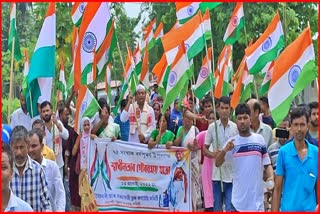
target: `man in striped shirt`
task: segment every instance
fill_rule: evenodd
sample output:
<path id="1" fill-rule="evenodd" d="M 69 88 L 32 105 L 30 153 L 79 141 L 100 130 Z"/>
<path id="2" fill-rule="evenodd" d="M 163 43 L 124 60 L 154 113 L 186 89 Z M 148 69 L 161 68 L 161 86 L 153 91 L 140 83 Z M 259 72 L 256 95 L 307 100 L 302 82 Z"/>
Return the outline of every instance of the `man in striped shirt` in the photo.
<path id="1" fill-rule="evenodd" d="M 13 151 L 14 157 L 14 167 L 13 178 L 10 184 L 11 189 L 14 194 L 31 205 L 32 209 L 35 211 L 50 211 L 52 210 L 50 202 L 49 193 L 47 183 L 43 169 L 40 164 L 33 160 L 28 156 L 28 152 L 29 142 L 28 132 L 26 128 L 22 126 L 17 126 L 13 129 L 10 142 Z"/>

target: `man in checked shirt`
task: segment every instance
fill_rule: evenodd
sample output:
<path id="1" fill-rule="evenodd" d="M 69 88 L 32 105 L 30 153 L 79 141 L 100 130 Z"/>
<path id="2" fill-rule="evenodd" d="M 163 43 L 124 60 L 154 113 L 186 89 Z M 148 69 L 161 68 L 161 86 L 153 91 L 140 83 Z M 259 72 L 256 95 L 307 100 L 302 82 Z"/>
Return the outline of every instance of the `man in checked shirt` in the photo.
<path id="1" fill-rule="evenodd" d="M 28 156 L 28 152 L 29 142 L 28 132 L 26 128 L 22 126 L 17 126 L 13 129 L 10 141 L 14 156 L 13 178 L 10 184 L 11 189 L 14 194 L 31 205 L 32 209 L 35 211 L 50 211 L 52 210 L 49 197 L 49 191 L 47 185 L 47 183 L 43 169 L 40 164 L 33 160 Z"/>

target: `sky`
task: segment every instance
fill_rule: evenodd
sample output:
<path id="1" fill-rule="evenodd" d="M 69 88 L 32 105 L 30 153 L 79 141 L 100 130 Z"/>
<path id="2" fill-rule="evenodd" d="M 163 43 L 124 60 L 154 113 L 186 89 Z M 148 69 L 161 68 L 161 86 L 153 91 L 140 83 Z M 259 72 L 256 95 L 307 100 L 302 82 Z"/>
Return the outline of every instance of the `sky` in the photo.
<path id="1" fill-rule="evenodd" d="M 134 3 L 125 3 L 124 6 L 125 10 L 126 10 L 128 18 L 129 17 L 134 18 L 138 17 L 138 15 L 140 11 L 140 7 L 141 3 L 137 2 L 132 2 Z"/>
<path id="2" fill-rule="evenodd" d="M 126 3 L 125 2 L 124 7 L 125 9 L 128 17 L 135 18 L 137 18 L 139 14 L 140 10 L 141 3 L 139 2 L 132 2 L 128 3 L 130 2 Z M 141 31 L 143 24 L 146 24 L 141 22 L 143 19 L 146 23 L 147 22 L 149 21 L 147 17 L 148 17 L 148 12 L 144 12 L 141 17 L 141 19 L 138 23 L 134 29 L 135 32 L 139 34 L 139 36 L 138 40 L 141 40 L 142 36 Z"/>

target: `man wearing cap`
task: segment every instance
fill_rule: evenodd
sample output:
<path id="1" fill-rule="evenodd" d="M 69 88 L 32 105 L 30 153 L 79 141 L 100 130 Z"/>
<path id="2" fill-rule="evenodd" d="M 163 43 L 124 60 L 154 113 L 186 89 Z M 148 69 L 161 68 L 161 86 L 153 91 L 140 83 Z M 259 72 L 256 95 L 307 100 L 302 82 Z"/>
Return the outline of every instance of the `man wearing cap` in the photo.
<path id="1" fill-rule="evenodd" d="M 28 131 L 31 130 L 31 118 L 28 112 L 27 113 L 27 108 L 25 98 L 21 89 L 20 96 L 20 103 L 21 107 L 16 110 L 12 113 L 11 120 L 11 128 L 13 129 L 15 126 L 20 125 L 24 126 Z"/>
<path id="2" fill-rule="evenodd" d="M 151 132 L 156 129 L 156 125 L 154 112 L 152 108 L 146 101 L 146 92 L 145 87 L 140 83 L 136 88 L 136 93 L 135 97 L 136 101 L 133 102 L 133 97 L 129 93 L 128 102 L 125 108 L 122 112 L 120 116 L 121 122 L 125 122 L 129 120 L 130 126 L 129 137 L 128 141 L 131 142 L 143 143 L 147 143 L 150 137 Z"/>

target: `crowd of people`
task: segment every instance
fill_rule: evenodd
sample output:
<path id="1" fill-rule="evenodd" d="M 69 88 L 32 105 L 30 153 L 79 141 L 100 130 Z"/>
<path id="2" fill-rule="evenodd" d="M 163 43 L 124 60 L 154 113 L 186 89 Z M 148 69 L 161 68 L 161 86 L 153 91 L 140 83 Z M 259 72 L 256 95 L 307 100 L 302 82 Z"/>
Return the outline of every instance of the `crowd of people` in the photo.
<path id="1" fill-rule="evenodd" d="M 165 112 L 161 111 L 164 100 L 158 92 L 156 84 L 150 91 L 141 84 L 136 87 L 135 95 L 130 93 L 125 99 L 119 100 L 120 108 L 117 115 L 112 115 L 110 107 L 104 98 L 98 99 L 100 109 L 93 118 L 82 118 L 79 133 L 74 130 L 74 117 L 76 110 L 72 104 L 78 93 L 74 90 L 66 101 L 59 101 L 56 107 L 57 111 L 53 113 L 53 106 L 50 102 L 39 99 L 38 103 L 39 115 L 32 119 L 27 111 L 23 93 L 20 94 L 20 108 L 13 112 L 10 125 L 2 125 L 2 211 L 83 211 L 83 200 L 80 196 L 82 191 L 80 183 L 87 170 L 87 147 L 96 138 L 108 138 L 113 141 L 118 140 L 146 144 L 150 150 L 162 143 L 168 149 L 175 147 L 185 147 L 192 151 L 192 158 L 198 158 L 200 172 L 197 178 L 201 184 L 200 188 L 191 187 L 191 194 L 197 192 L 199 196 L 192 198 L 192 209 L 210 211 L 314 211 L 318 203 L 317 191 L 318 175 L 318 102 L 293 106 L 288 114 L 279 125 L 275 124 L 269 109 L 267 96 L 256 99 L 252 98 L 232 109 L 230 105 L 230 97 L 224 96 L 218 99 L 214 98 L 208 94 L 200 100 L 194 97 L 190 89 L 184 99 L 177 98 Z M 174 174 L 177 180 L 185 184 L 183 170 L 179 168 Z M 177 199 L 169 196 L 169 205 L 179 212 Z M 181 194 L 186 201 L 185 193 Z M 167 194 L 171 192 L 169 188 Z"/>

